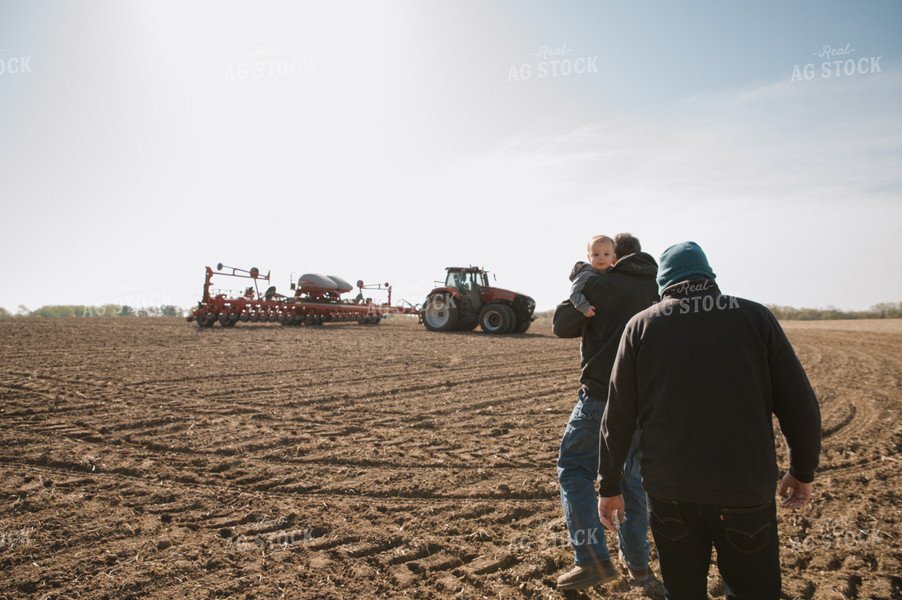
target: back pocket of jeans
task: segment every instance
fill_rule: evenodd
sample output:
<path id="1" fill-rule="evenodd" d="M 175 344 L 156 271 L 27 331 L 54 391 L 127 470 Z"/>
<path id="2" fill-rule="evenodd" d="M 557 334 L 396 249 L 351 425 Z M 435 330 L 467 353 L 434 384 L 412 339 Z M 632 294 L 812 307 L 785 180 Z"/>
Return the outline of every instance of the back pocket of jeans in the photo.
<path id="1" fill-rule="evenodd" d="M 689 534 L 686 526 L 683 521 L 677 502 L 665 501 L 649 498 L 650 512 L 650 525 L 654 534 L 662 537 L 670 541 L 678 541 L 684 538 Z"/>
<path id="2" fill-rule="evenodd" d="M 736 509 L 724 509 L 722 513 L 724 522 L 726 540 L 738 551 L 744 554 L 749 554 L 760 551 L 768 545 L 775 528 L 775 520 L 773 502 L 771 501 L 764 505 L 752 508 Z"/>

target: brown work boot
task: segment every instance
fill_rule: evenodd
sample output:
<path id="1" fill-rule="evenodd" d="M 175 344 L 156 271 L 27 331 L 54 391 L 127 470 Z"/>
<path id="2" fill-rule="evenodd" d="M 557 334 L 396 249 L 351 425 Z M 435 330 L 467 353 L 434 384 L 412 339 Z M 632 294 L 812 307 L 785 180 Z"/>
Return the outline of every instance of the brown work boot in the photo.
<path id="1" fill-rule="evenodd" d="M 621 562 L 627 569 L 633 582 L 638 584 L 643 585 L 656 579 L 649 566 L 642 569 L 635 569 L 630 567 L 621 549 L 618 554 L 618 557 Z"/>
<path id="2" fill-rule="evenodd" d="M 577 590 L 612 581 L 618 578 L 620 574 L 613 565 L 611 559 L 607 559 L 594 564 L 582 565 L 578 565 L 570 571 L 560 576 L 557 581 L 557 589 L 562 590 Z"/>

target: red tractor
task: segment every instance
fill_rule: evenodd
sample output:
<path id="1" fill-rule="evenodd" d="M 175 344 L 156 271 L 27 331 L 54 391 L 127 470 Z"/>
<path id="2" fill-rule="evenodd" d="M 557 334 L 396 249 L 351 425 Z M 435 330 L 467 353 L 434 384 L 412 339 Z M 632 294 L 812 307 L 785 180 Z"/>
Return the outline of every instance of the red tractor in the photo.
<path id="1" fill-rule="evenodd" d="M 483 268 L 471 267 L 448 267 L 444 286 L 431 290 L 421 311 L 421 319 L 429 331 L 472 331 L 478 324 L 485 333 L 499 334 L 524 333 L 534 319 L 535 302 L 532 298 L 515 292 L 489 286 L 487 274 Z"/>

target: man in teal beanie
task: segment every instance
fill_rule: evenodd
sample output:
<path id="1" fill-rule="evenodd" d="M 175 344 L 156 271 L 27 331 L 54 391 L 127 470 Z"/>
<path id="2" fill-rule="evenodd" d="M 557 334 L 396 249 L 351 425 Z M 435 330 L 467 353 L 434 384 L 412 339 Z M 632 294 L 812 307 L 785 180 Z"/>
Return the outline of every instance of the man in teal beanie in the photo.
<path id="1" fill-rule="evenodd" d="M 656 279 L 662 301 L 630 318 L 619 342 L 602 423 L 599 453 L 599 518 L 605 526 L 615 531 L 624 507 L 621 485 L 624 463 L 637 428 L 642 458 L 640 471 L 650 510 L 650 524 L 657 551 L 666 599 L 707 598 L 708 575 L 713 545 L 727 598 L 778 600 L 782 596 L 776 505 L 797 510 L 809 501 L 820 451 L 821 421 L 817 399 L 792 347 L 773 314 L 761 304 L 721 293 L 704 251 L 692 241 L 671 246 L 662 254 Z M 772 415 L 777 417 L 788 448 L 788 471 L 780 478 L 774 442 Z M 775 491 L 783 500 L 775 502 Z"/>

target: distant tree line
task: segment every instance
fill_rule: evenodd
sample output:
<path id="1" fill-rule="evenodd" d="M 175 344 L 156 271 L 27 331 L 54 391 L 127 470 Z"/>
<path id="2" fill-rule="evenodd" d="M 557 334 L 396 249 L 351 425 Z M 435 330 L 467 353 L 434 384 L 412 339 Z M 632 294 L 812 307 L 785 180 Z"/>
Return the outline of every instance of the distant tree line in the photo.
<path id="1" fill-rule="evenodd" d="M 844 311 L 834 307 L 822 308 L 798 308 L 771 304 L 766 305 L 779 320 L 825 320 L 860 319 L 902 318 L 902 302 L 886 302 L 877 304 L 864 311 Z M 551 324 L 554 310 L 535 312 L 536 324 Z"/>
<path id="2" fill-rule="evenodd" d="M 822 320 L 902 318 L 902 302 L 886 302 L 877 304 L 864 311 L 844 311 L 831 306 L 827 308 L 798 308 L 786 306 L 772 305 L 766 305 L 779 320 Z"/>
<path id="3" fill-rule="evenodd" d="M 181 317 L 185 316 L 185 309 L 174 305 L 164 305 L 152 307 L 134 307 L 123 305 L 106 304 L 98 306 L 86 305 L 47 305 L 31 311 L 23 305 L 19 306 L 15 316 L 4 308 L 0 307 L 0 318 L 14 317 Z"/>
<path id="4" fill-rule="evenodd" d="M 0 306 L 0 318 L 15 317 L 184 317 L 186 310 L 174 305 L 163 305 L 155 307 L 140 307 L 136 308 L 125 305 L 106 304 L 99 306 L 73 305 L 48 305 L 32 311 L 23 305 L 19 306 L 15 315 Z M 799 308 L 770 304 L 766 305 L 779 320 L 824 320 L 902 318 L 902 302 L 886 302 L 877 304 L 864 311 L 845 311 L 834 307 L 822 308 Z M 536 324 L 551 323 L 554 311 L 535 312 Z"/>

